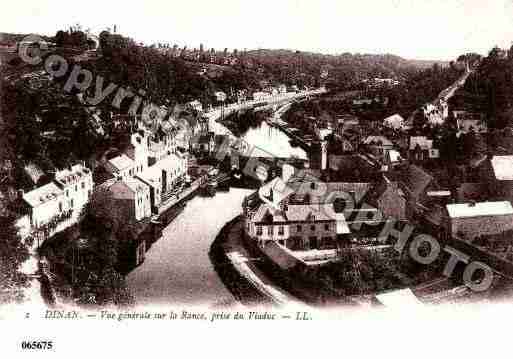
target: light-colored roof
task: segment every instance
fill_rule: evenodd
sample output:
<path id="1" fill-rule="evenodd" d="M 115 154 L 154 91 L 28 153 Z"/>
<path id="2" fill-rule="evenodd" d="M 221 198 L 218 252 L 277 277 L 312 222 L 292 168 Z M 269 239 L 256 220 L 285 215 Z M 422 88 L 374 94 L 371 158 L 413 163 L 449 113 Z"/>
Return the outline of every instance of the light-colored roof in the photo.
<path id="1" fill-rule="evenodd" d="M 380 294 L 376 296 L 379 302 L 388 307 L 396 307 L 400 308 L 409 307 L 419 307 L 423 305 L 423 304 L 408 287 L 407 289 L 402 289 Z"/>
<path id="2" fill-rule="evenodd" d="M 369 136 L 364 140 L 364 144 L 381 143 L 381 145 L 386 146 L 393 146 L 393 143 L 385 137 L 383 136 Z"/>
<path id="3" fill-rule="evenodd" d="M 513 180 L 513 156 L 494 156 L 491 161 L 494 173 L 497 180 Z"/>
<path id="4" fill-rule="evenodd" d="M 487 202 L 456 204 L 449 204 L 446 206 L 450 217 L 453 218 L 464 218 L 486 216 L 513 215 L 513 207 L 509 201 L 503 201 L 499 202 Z"/>
<path id="5" fill-rule="evenodd" d="M 384 121 L 384 125 L 390 127 L 397 129 L 402 127 L 405 121 L 403 117 L 398 114 L 396 114 L 386 118 Z"/>
<path id="6" fill-rule="evenodd" d="M 419 145 L 421 149 L 426 150 L 432 149 L 433 145 L 433 140 L 429 140 L 424 136 L 414 136 L 410 137 L 410 150 L 411 150 L 415 149 L 417 145 Z"/>
<path id="7" fill-rule="evenodd" d="M 63 195 L 63 191 L 53 182 L 45 185 L 31 191 L 23 195 L 23 199 L 32 207 L 36 207 L 44 203 L 48 202 L 57 198 L 58 197 Z"/>
<path id="8" fill-rule="evenodd" d="M 118 156 L 113 158 L 108 161 L 113 167 L 119 171 L 121 171 L 133 166 L 134 165 L 134 161 L 124 154 L 122 154 Z"/>
<path id="9" fill-rule="evenodd" d="M 147 168 L 141 173 L 137 176 L 145 182 L 151 185 L 156 184 L 162 175 L 162 170 L 168 170 L 177 168 L 180 163 L 185 160 L 174 154 L 171 154 L 166 157 L 155 164 Z"/>

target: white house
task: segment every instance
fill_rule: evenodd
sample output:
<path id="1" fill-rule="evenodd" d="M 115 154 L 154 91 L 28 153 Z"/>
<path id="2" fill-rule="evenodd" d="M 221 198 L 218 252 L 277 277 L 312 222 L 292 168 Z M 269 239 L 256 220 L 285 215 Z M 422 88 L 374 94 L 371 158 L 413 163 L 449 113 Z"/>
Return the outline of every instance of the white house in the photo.
<path id="1" fill-rule="evenodd" d="M 82 210 L 89 201 L 91 197 L 94 184 L 91 171 L 81 163 L 56 172 L 54 181 L 23 194 L 22 198 L 28 210 L 27 216 L 19 220 L 20 228 L 20 235 L 24 237 L 31 234 L 41 239 L 45 239 L 77 223 Z"/>
<path id="2" fill-rule="evenodd" d="M 149 167 L 142 173 L 141 173 L 136 177 L 145 183 L 150 187 L 150 194 L 151 204 L 154 210 L 159 207 L 162 202 L 168 199 L 170 195 L 175 194 L 182 184 L 184 183 L 187 170 L 187 162 L 185 158 L 175 154 L 171 154 L 164 159 Z"/>

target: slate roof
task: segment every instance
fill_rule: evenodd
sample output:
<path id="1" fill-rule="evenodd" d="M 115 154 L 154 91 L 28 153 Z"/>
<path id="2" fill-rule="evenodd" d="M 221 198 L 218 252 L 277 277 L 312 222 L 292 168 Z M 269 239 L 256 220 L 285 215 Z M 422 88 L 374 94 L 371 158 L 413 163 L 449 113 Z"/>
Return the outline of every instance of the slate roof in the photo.
<path id="1" fill-rule="evenodd" d="M 400 180 L 407 192 L 409 192 L 413 197 L 418 198 L 427 188 L 434 180 L 434 178 L 419 167 L 415 165 L 408 165 L 401 171 L 400 176 Z"/>

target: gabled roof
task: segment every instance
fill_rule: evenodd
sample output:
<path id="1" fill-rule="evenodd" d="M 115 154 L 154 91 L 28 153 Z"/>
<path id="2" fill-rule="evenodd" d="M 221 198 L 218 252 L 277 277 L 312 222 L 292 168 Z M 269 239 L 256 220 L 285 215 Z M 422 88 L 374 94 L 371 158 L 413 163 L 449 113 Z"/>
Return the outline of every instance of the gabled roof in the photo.
<path id="1" fill-rule="evenodd" d="M 415 165 L 408 165 L 402 170 L 399 178 L 401 182 L 405 188 L 412 196 L 417 197 L 423 193 L 434 180 L 434 178 L 419 167 Z"/>
<path id="2" fill-rule="evenodd" d="M 96 195 L 99 195 L 109 193 L 109 197 L 110 196 L 115 199 L 133 199 L 138 191 L 143 191 L 147 185 L 141 181 L 137 179 L 132 179 L 125 181 L 115 179 L 111 179 L 98 186 L 95 191 Z"/>
<path id="3" fill-rule="evenodd" d="M 121 171 L 131 167 L 134 165 L 134 161 L 124 154 L 122 154 L 118 156 L 113 158 L 108 161 L 110 165 L 114 167 L 117 171 Z"/>
<path id="4" fill-rule="evenodd" d="M 509 201 L 502 201 L 500 202 L 485 202 L 473 203 L 453 204 L 446 205 L 450 218 L 464 218 L 488 216 L 513 215 L 513 207 Z"/>

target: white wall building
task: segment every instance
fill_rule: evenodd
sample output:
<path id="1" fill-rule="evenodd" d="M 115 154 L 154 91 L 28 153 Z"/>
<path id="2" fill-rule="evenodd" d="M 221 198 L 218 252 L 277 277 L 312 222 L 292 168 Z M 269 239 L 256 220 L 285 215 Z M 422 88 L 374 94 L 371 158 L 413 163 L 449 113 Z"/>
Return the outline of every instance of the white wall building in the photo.
<path id="1" fill-rule="evenodd" d="M 28 210 L 28 214 L 23 218 L 18 221 L 21 236 L 25 237 L 31 234 L 41 239 L 44 239 L 57 233 L 77 223 L 82 210 L 89 201 L 91 197 L 94 184 L 92 177 L 92 172 L 82 164 L 78 164 L 56 172 L 54 181 L 26 193 L 22 197 L 24 202 Z"/>

